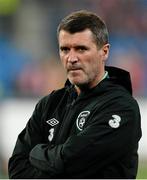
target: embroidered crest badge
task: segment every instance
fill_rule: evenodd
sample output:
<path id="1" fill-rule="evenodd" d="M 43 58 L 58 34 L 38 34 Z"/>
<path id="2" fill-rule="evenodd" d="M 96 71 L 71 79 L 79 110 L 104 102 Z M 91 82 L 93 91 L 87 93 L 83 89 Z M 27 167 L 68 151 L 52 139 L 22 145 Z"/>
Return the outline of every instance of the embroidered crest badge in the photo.
<path id="1" fill-rule="evenodd" d="M 83 126 L 84 126 L 86 119 L 89 115 L 90 113 L 90 111 L 82 111 L 78 116 L 76 122 L 77 127 L 81 132 L 83 130 Z"/>

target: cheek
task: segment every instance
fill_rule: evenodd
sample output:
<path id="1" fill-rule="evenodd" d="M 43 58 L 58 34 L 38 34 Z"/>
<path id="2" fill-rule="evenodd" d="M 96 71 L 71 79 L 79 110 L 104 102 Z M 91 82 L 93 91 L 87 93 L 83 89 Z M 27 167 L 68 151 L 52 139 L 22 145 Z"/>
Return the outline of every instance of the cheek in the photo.
<path id="1" fill-rule="evenodd" d="M 93 59 L 95 58 L 92 59 L 88 62 L 86 66 L 90 71 L 98 69 L 99 65 L 99 60 L 97 59 Z"/>
<path id="2" fill-rule="evenodd" d="M 91 76 L 96 76 L 94 75 L 98 74 L 100 66 L 98 61 L 95 61 L 90 64 L 88 65 L 90 66 L 87 66 L 89 74 L 93 75 Z"/>
<path id="3" fill-rule="evenodd" d="M 64 57 L 60 55 L 60 59 L 62 64 L 65 69 L 66 66 L 66 61 Z"/>

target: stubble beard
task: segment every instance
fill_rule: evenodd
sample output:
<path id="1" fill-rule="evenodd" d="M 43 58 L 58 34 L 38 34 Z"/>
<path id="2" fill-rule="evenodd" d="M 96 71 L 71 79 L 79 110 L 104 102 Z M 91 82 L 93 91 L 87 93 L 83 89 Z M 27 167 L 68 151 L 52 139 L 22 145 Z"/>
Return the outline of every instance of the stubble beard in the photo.
<path id="1" fill-rule="evenodd" d="M 92 78 L 87 79 L 89 78 L 86 79 L 86 78 L 82 81 L 83 80 L 79 81 L 81 80 L 77 81 L 72 80 L 72 78 L 68 77 L 70 78 L 68 78 L 71 83 L 72 84 L 78 89 L 82 92 L 87 91 L 90 89 L 90 84 L 92 80 Z"/>

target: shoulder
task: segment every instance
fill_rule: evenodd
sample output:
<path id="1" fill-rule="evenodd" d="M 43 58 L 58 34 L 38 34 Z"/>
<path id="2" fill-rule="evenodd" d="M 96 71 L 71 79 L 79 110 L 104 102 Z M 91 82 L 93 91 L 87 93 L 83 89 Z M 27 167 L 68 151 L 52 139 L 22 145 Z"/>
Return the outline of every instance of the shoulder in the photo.
<path id="1" fill-rule="evenodd" d="M 53 91 L 49 94 L 43 97 L 38 101 L 37 105 L 40 107 L 44 108 L 50 104 L 53 103 L 58 103 L 59 101 L 65 93 L 66 91 L 66 89 L 64 88 L 56 90 Z"/>
<path id="2" fill-rule="evenodd" d="M 109 107 L 120 108 L 134 110 L 132 109 L 137 110 L 138 110 L 138 103 L 131 93 L 125 88 L 123 86 L 116 84 L 110 82 L 110 81 L 106 81 L 108 82 L 105 82 L 105 88 L 104 86 L 105 91 L 103 96 L 103 100 L 104 98 L 105 100 L 104 102 L 105 106 Z"/>

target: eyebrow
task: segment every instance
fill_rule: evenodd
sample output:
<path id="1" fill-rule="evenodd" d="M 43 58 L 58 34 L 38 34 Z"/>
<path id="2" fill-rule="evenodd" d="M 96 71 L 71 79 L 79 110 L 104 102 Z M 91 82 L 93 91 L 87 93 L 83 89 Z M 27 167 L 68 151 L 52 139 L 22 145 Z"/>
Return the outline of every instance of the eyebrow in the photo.
<path id="1" fill-rule="evenodd" d="M 87 49 L 89 48 L 85 45 L 76 45 L 72 48 L 79 49 Z M 64 45 L 66 46 L 62 46 L 58 47 L 62 50 L 62 49 L 66 49 L 71 48 L 67 45 L 68 46 Z"/>
<path id="2" fill-rule="evenodd" d="M 88 49 L 88 47 L 84 45 L 78 45 L 74 47 L 77 49 Z"/>

